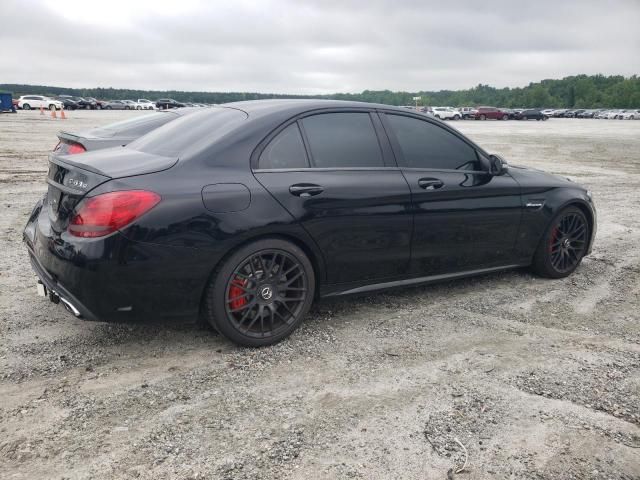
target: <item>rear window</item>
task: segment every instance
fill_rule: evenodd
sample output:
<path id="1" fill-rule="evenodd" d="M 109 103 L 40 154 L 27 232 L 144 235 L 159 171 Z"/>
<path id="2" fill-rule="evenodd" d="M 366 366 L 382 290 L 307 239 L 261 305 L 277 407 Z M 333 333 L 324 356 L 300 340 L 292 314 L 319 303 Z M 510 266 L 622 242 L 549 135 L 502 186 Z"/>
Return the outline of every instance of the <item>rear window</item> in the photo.
<path id="1" fill-rule="evenodd" d="M 232 130 L 241 122 L 247 118 L 247 114 L 239 110 L 221 107 L 204 110 L 183 116 L 150 132 L 129 144 L 128 147 L 147 153 L 170 157 L 176 157 L 205 147 Z"/>
<path id="2" fill-rule="evenodd" d="M 111 124 L 91 130 L 90 134 L 99 137 L 105 137 L 117 135 L 124 135 L 132 137 L 139 137 L 179 117 L 173 112 L 158 112 L 129 119 Z"/>

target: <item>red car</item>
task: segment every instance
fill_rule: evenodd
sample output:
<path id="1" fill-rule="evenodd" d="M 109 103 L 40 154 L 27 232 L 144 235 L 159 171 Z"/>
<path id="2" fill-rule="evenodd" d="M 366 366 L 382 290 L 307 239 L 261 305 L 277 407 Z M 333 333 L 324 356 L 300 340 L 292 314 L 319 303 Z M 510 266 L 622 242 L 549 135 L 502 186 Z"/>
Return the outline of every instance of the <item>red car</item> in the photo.
<path id="1" fill-rule="evenodd" d="M 477 112 L 475 115 L 475 119 L 478 120 L 494 119 L 499 120 L 509 120 L 509 113 L 498 108 L 492 107 L 478 107 Z"/>

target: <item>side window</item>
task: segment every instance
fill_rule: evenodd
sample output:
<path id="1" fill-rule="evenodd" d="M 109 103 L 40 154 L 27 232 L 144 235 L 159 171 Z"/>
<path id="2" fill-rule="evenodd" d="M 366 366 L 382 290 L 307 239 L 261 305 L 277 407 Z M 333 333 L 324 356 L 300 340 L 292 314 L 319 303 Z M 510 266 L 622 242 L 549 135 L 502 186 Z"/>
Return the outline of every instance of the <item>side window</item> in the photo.
<path id="1" fill-rule="evenodd" d="M 259 158 L 258 165 L 258 169 L 299 168 L 308 168 L 307 156 L 303 142 L 297 123 L 293 123 L 287 127 L 274 138 L 263 151 Z"/>
<path id="2" fill-rule="evenodd" d="M 414 168 L 482 170 L 474 149 L 458 137 L 441 127 L 425 121 L 410 117 L 388 114 L 386 116 L 397 138 L 402 154 L 399 160 L 400 166 Z"/>
<path id="3" fill-rule="evenodd" d="M 331 113 L 315 115 L 304 118 L 302 122 L 309 144 L 313 166 L 320 168 L 345 167 L 383 167 L 384 163 L 380 146 L 372 121 L 368 113 L 346 113 Z"/>

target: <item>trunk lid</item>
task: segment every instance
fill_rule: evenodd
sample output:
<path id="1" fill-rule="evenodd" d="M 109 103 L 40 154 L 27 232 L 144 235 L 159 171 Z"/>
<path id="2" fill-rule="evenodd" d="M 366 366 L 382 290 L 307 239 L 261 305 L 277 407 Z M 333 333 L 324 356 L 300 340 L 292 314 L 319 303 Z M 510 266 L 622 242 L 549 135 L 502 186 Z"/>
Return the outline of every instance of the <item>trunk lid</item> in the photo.
<path id="1" fill-rule="evenodd" d="M 177 163 L 177 158 L 170 158 L 146 153 L 121 147 L 116 147 L 75 155 L 57 155 L 53 152 L 49 157 L 49 169 L 47 177 L 48 189 L 43 207 L 47 210 L 52 229 L 59 234 L 67 228 L 75 207 L 91 191 L 100 185 L 114 179 L 152 173 L 170 168 Z"/>

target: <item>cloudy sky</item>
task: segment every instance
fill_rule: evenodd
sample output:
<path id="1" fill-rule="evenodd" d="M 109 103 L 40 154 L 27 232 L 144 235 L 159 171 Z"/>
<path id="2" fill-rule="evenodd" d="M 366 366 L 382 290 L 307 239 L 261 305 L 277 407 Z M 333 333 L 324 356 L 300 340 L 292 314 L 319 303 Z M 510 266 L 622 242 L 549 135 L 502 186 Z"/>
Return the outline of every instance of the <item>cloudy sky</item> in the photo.
<path id="1" fill-rule="evenodd" d="M 0 5 L 0 83 L 24 83 L 76 87 L 102 87 L 212 91 L 249 91 L 302 94 L 361 91 L 365 89 L 430 90 L 467 88 L 482 83 L 497 86 L 523 86 L 532 81 L 581 73 L 640 74 L 640 0 L 535 0 L 447 0 L 327 0 L 222 0 L 1 0 Z"/>

